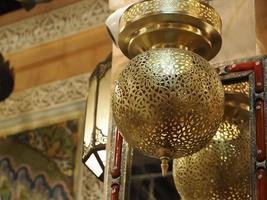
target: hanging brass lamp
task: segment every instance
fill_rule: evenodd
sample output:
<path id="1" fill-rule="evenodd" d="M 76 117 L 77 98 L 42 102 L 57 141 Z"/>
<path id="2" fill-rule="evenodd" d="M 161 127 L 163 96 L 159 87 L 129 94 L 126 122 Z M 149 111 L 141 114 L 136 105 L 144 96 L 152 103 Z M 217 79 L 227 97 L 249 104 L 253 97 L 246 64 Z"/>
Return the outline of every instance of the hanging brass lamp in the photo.
<path id="1" fill-rule="evenodd" d="M 112 102 L 113 115 L 119 129 L 128 143 L 148 155 L 162 160 L 162 170 L 164 175 L 167 171 L 169 159 L 190 155 L 198 151 L 206 145 L 215 134 L 223 115 L 224 107 L 224 91 L 217 74 L 207 61 L 214 57 L 220 49 L 222 40 L 220 35 L 221 29 L 221 19 L 214 9 L 207 4 L 197 0 L 146 0 L 131 5 L 123 14 L 120 19 L 118 42 L 119 47 L 126 56 L 131 59 L 119 76 L 113 93 Z"/>
<path id="2" fill-rule="evenodd" d="M 182 198 L 188 200 L 248 200 L 252 199 L 251 186 L 252 188 L 250 177 L 251 171 L 250 156 L 252 152 L 251 150 L 250 141 L 251 141 L 249 127 L 249 97 L 239 92 L 242 90 L 240 90 L 233 93 L 238 87 L 247 92 L 249 87 L 247 83 L 244 83 L 227 89 L 225 105 L 225 114 L 224 119 L 219 128 L 216 134 L 207 146 L 198 152 L 190 156 L 178 159 L 174 159 L 173 172 L 175 184 L 178 191 Z"/>

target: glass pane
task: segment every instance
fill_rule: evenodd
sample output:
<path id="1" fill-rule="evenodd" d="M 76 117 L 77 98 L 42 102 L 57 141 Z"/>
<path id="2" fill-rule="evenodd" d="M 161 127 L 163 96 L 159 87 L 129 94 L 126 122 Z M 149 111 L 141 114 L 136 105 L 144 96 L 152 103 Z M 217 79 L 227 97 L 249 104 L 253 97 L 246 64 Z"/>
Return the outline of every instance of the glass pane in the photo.
<path id="1" fill-rule="evenodd" d="M 103 172 L 103 171 L 101 167 L 94 154 L 91 154 L 91 155 L 87 161 L 85 163 L 88 168 L 91 169 L 91 170 L 98 178 Z"/>
<path id="2" fill-rule="evenodd" d="M 132 174 L 130 180 L 130 200 L 180 200 L 179 195 L 176 189 L 172 176 L 172 163 L 171 161 L 168 173 L 166 177 L 163 177 L 161 173 L 160 160 L 156 159 L 145 156 L 141 153 L 135 150 L 134 151 L 133 155 L 132 168 Z"/>
<path id="3" fill-rule="evenodd" d="M 108 132 L 109 119 L 110 115 L 110 109 L 111 93 L 110 89 L 111 73 L 111 69 L 109 69 L 105 74 L 105 76 L 100 80 L 99 85 L 99 96 L 98 100 L 97 117 L 97 128 L 101 130 L 103 135 L 107 136 Z"/>
<path id="4" fill-rule="evenodd" d="M 87 147 L 91 142 L 91 137 L 93 130 L 94 126 L 94 122 L 95 104 L 96 94 L 97 84 L 97 80 L 95 77 L 90 83 L 89 89 L 87 102 L 86 109 L 86 116 L 85 120 L 87 121 L 85 123 L 85 127 L 84 142 Z"/>
<path id="5" fill-rule="evenodd" d="M 98 154 L 100 158 L 104 165 L 105 167 L 106 161 L 106 150 L 102 150 L 98 151 Z"/>

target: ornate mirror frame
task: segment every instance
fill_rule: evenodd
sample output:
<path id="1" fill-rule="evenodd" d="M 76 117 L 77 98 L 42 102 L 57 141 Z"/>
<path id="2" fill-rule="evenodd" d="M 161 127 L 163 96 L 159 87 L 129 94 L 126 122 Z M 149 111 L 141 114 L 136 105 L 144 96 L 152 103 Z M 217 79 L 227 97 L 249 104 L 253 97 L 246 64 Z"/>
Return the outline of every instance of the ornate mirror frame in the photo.
<path id="1" fill-rule="evenodd" d="M 267 193 L 266 189 L 267 179 L 266 169 L 267 165 L 266 158 L 266 147 L 267 139 L 266 141 L 267 128 L 265 124 L 266 119 L 267 95 L 265 91 L 267 91 L 267 59 L 264 55 L 260 57 L 256 57 L 241 59 L 214 65 L 216 68 L 223 84 L 226 85 L 243 82 L 245 81 L 249 83 L 249 101 L 250 107 L 249 111 L 250 115 L 249 123 L 249 127 L 251 135 L 251 166 L 252 196 L 254 200 L 263 200 L 267 199 Z M 116 127 L 114 120 L 110 129 L 108 143 L 108 147 L 110 150 L 108 154 L 105 176 L 105 200 L 119 200 L 128 199 L 132 157 L 132 149 L 123 139 Z"/>

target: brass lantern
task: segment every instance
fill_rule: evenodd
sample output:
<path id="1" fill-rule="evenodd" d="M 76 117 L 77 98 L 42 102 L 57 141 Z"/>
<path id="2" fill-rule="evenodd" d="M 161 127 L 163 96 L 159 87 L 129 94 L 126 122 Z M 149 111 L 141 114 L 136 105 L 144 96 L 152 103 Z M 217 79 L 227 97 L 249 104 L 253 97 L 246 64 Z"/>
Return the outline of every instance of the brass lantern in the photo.
<path id="1" fill-rule="evenodd" d="M 86 110 L 85 129 L 84 138 L 84 154 L 82 160 L 85 165 L 99 180 L 104 181 L 104 170 L 106 162 L 106 148 L 107 138 L 110 118 L 110 107 L 109 103 L 110 97 L 110 92 L 109 88 L 111 76 L 111 61 L 112 55 L 110 54 L 106 59 L 106 60 L 98 64 L 93 72 L 90 77 L 89 82 L 89 87 L 87 103 Z"/>
<path id="2" fill-rule="evenodd" d="M 169 159 L 190 155 L 204 147 L 211 139 L 217 130 L 223 114 L 224 106 L 224 93 L 222 85 L 214 69 L 207 62 L 217 54 L 221 46 L 221 19 L 211 6 L 198 0 L 146 0 L 132 5 L 124 12 L 120 20 L 120 26 L 118 42 L 120 48 L 125 55 L 131 59 L 118 78 L 112 98 L 112 106 L 114 118 L 119 129 L 128 143 L 148 155 L 162 160 L 162 166 L 163 174 L 166 173 Z"/>
<path id="3" fill-rule="evenodd" d="M 250 156 L 251 152 L 250 143 L 249 120 L 249 111 L 248 98 L 249 97 L 239 92 L 232 93 L 234 88 L 242 88 L 243 91 L 248 91 L 248 83 L 243 83 L 233 87 L 231 90 L 228 85 L 226 89 L 225 114 L 224 119 L 212 141 L 204 148 L 198 152 L 190 156 L 178 159 L 174 159 L 173 172 L 175 184 L 178 191 L 182 198 L 186 200 L 220 200 L 224 199 L 231 200 L 249 200 L 252 198 L 250 180 Z"/>

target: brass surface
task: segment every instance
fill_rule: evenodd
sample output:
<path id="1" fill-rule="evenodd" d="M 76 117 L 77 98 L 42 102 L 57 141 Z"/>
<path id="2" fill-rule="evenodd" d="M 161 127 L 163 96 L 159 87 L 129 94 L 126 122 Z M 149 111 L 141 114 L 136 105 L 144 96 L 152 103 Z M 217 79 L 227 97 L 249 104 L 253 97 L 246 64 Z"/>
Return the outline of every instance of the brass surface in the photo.
<path id="1" fill-rule="evenodd" d="M 192 51 L 209 60 L 213 58 L 217 54 L 221 47 L 222 40 L 220 35 L 221 31 L 221 19 L 214 9 L 207 4 L 198 0 L 146 0 L 134 4 L 127 9 L 122 16 L 120 22 L 119 46 L 122 51 L 128 58 L 132 58 L 139 54 L 152 48 L 157 48 L 172 47 L 176 48 L 185 47 Z"/>
<path id="2" fill-rule="evenodd" d="M 221 124 L 216 134 L 207 146 L 198 152 L 190 156 L 174 160 L 173 173 L 176 186 L 179 193 L 184 200 L 251 200 L 252 198 L 251 184 L 250 180 L 251 162 L 250 158 L 251 154 L 249 124 L 249 101 L 248 94 L 249 88 L 248 83 L 243 83 L 241 84 L 235 84 L 232 86 L 226 86 L 225 103 L 225 111 L 224 120 Z M 241 105 L 246 103 L 246 107 Z"/>
<path id="3" fill-rule="evenodd" d="M 112 108 L 114 118 L 119 129 L 128 143 L 148 155 L 154 157 L 166 159 L 167 158 L 171 159 L 189 155 L 199 150 L 209 142 L 216 132 L 221 121 L 224 109 L 224 91 L 218 76 L 214 70 L 205 59 L 192 52 L 180 49 L 172 48 L 150 50 L 139 55 L 132 59 L 121 73 L 116 82 L 112 98 Z"/>
<path id="4" fill-rule="evenodd" d="M 244 97 L 249 97 L 249 87 L 250 87 L 248 83 L 244 82 L 240 83 L 232 84 L 228 85 L 224 85 L 224 89 L 225 93 L 230 94 L 235 94 L 239 93 L 240 94 L 244 94 L 241 96 L 239 96 L 239 98 Z M 227 101 L 230 102 L 234 102 L 238 103 L 240 102 L 234 101 Z"/>

